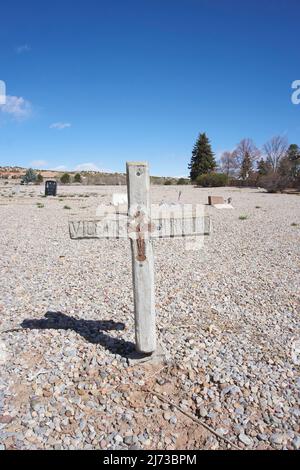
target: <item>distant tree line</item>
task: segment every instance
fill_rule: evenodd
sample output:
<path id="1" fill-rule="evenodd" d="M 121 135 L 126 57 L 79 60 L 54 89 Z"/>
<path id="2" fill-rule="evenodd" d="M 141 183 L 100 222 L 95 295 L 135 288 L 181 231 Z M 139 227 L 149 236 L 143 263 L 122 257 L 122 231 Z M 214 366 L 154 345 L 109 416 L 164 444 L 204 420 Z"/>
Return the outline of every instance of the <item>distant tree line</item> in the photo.
<path id="1" fill-rule="evenodd" d="M 126 174 L 118 173 L 85 172 L 79 173 L 70 173 L 66 172 L 51 179 L 55 179 L 65 185 L 76 183 L 87 185 L 126 185 Z M 189 178 L 183 178 L 152 176 L 150 178 L 151 184 L 158 185 L 183 185 L 190 184 Z M 42 174 L 37 172 L 31 168 L 26 170 L 26 174 L 21 178 L 22 184 L 41 184 L 44 180 Z"/>
<path id="2" fill-rule="evenodd" d="M 25 174 L 21 179 L 22 184 L 28 184 L 30 183 L 39 184 L 43 183 L 44 179 L 41 173 L 37 173 L 36 171 L 31 168 L 27 169 Z M 60 182 L 63 184 L 68 184 L 72 182 L 72 181 L 76 183 L 81 183 L 82 182 L 82 178 L 80 174 L 76 173 L 73 178 L 69 173 L 64 173 L 60 178 Z"/>
<path id="3" fill-rule="evenodd" d="M 288 187 L 300 189 L 300 147 L 296 144 L 289 145 L 288 140 L 282 136 L 275 136 L 260 149 L 255 144 L 252 139 L 246 138 L 241 140 L 233 151 L 224 151 L 221 156 L 219 164 L 216 160 L 209 140 L 205 133 L 201 133 L 193 147 L 191 160 L 189 167 L 191 181 L 201 186 L 222 186 L 226 185 L 255 186 L 260 186 L 265 188 L 271 192 L 280 191 Z"/>

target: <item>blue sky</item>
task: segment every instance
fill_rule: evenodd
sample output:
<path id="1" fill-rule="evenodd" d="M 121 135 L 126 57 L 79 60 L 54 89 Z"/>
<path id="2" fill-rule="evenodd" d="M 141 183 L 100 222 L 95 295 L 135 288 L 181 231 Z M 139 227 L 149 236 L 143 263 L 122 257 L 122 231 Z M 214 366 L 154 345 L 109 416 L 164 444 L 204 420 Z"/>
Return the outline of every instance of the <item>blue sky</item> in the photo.
<path id="1" fill-rule="evenodd" d="M 291 103 L 292 81 L 300 79 L 299 36 L 300 4 L 298 0 L 147 0 L 23 1 L 9 0 L 0 5 L 0 79 L 6 82 L 7 104 L 0 106 L 0 165 L 43 166 L 47 168 L 86 168 L 93 165 L 97 168 L 124 172 L 126 160 L 149 160 L 152 174 L 181 176 L 186 174 L 193 144 L 199 132 L 207 132 L 217 157 L 223 150 L 231 150 L 243 137 L 252 137 L 259 146 L 276 134 L 285 134 L 290 142 L 300 144 L 300 107 Z"/>

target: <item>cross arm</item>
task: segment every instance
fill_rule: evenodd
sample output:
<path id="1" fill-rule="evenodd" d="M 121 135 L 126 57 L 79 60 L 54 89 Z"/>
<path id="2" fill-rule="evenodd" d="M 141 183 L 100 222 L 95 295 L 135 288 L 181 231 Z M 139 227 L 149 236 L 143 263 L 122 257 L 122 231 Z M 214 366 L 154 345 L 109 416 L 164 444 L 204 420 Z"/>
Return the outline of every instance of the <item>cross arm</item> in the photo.
<path id="1" fill-rule="evenodd" d="M 192 236 L 198 236 L 209 235 L 211 231 L 211 222 L 209 216 L 196 217 L 188 216 L 189 217 L 154 218 L 142 231 L 143 235 L 152 239 L 167 238 L 174 238 Z M 129 220 L 127 216 L 114 217 L 77 221 L 69 221 L 69 231 L 71 239 L 123 239 L 132 238 L 132 232 L 128 231 Z"/>

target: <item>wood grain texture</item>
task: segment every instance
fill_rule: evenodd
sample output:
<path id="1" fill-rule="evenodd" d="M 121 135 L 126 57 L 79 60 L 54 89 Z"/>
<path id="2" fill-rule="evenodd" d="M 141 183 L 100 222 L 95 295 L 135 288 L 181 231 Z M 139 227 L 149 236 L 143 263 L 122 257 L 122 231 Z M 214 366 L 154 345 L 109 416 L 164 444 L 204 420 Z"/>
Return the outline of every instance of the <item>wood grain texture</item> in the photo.
<path id="1" fill-rule="evenodd" d="M 110 215 L 109 217 L 96 220 L 74 221 L 69 222 L 70 239 L 83 239 L 87 238 L 105 239 L 114 238 L 125 239 L 129 238 L 128 229 L 128 219 L 126 215 L 119 214 L 115 215 Z M 147 234 L 151 238 L 160 238 L 198 236 L 210 234 L 210 219 L 208 215 L 203 217 L 173 217 L 169 218 L 151 219 L 151 231 Z"/>
<path id="2" fill-rule="evenodd" d="M 135 325 L 136 347 L 137 351 L 144 353 L 151 353 L 155 351 L 156 347 L 155 306 L 154 270 L 153 253 L 151 240 L 142 233 L 138 233 L 138 227 L 136 232 L 140 235 L 135 239 L 131 239 L 132 257 L 132 266 L 134 293 L 135 317 Z M 150 181 L 148 164 L 144 162 L 127 162 L 126 168 L 127 172 L 127 182 L 128 196 L 129 214 L 133 217 L 137 216 L 139 211 L 142 211 L 145 218 L 150 217 Z"/>

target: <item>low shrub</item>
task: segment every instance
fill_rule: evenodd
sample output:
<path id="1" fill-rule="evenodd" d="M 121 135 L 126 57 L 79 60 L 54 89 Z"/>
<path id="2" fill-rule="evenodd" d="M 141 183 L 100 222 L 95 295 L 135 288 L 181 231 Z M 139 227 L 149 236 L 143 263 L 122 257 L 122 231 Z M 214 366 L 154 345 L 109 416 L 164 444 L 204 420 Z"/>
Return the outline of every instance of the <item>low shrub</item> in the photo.
<path id="1" fill-rule="evenodd" d="M 81 183 L 82 181 L 82 179 L 80 173 L 76 173 L 74 177 L 74 182 L 77 183 Z"/>
<path id="2" fill-rule="evenodd" d="M 60 179 L 61 183 L 65 184 L 69 184 L 71 180 L 71 178 L 69 174 L 68 173 L 64 173 L 61 177 Z"/>
<path id="3" fill-rule="evenodd" d="M 189 180 L 186 178 L 179 178 L 177 181 L 177 185 L 185 185 L 189 184 Z"/>
<path id="4" fill-rule="evenodd" d="M 196 182 L 198 186 L 207 187 L 217 187 L 226 186 L 228 183 L 228 178 L 226 174 L 220 173 L 215 173 L 211 172 L 213 173 L 202 174 L 204 175 L 199 175 L 196 180 Z"/>
<path id="5" fill-rule="evenodd" d="M 266 175 L 264 176 L 259 179 L 259 185 L 265 189 L 270 193 L 274 193 L 283 191 L 285 189 L 289 186 L 290 178 L 287 176 L 283 176 L 278 173 L 273 172 Z"/>
<path id="6" fill-rule="evenodd" d="M 42 175 L 39 173 L 37 176 L 36 180 L 36 184 L 40 184 L 43 183 L 43 179 L 44 180 Z"/>

